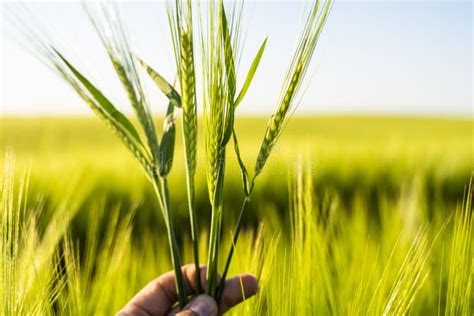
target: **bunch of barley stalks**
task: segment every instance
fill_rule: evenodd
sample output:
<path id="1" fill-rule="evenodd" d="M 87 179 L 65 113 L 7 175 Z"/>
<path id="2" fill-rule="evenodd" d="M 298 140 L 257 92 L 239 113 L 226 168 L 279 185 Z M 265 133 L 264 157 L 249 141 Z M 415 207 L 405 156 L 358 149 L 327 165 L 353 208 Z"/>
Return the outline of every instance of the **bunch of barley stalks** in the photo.
<path id="1" fill-rule="evenodd" d="M 93 7 L 87 5 L 86 10 L 136 114 L 144 139 L 131 121 L 116 108 L 109 99 L 60 52 L 56 48 L 32 33 L 28 34 L 41 58 L 71 86 L 86 103 L 113 131 L 137 159 L 154 187 L 166 226 L 171 258 L 175 273 L 180 306 L 184 306 L 188 299 L 181 269 L 180 251 L 176 240 L 169 186 L 167 179 L 172 167 L 176 134 L 175 125 L 176 112 L 181 110 L 183 122 L 183 134 L 186 171 L 189 215 L 197 276 L 195 288 L 199 294 L 203 291 L 219 300 L 242 225 L 242 218 L 258 176 L 262 171 L 276 141 L 297 101 L 298 93 L 313 56 L 317 42 L 332 5 L 332 0 L 314 1 L 309 9 L 281 90 L 281 94 L 275 110 L 269 121 L 251 177 L 241 158 L 238 143 L 238 138 L 234 129 L 235 111 L 246 95 L 259 64 L 266 45 L 266 38 L 256 54 L 239 91 L 237 76 L 241 50 L 241 25 L 243 10 L 243 2 L 232 2 L 228 7 L 220 0 L 214 0 L 199 6 L 199 33 L 197 37 L 201 52 L 205 149 L 207 159 L 207 181 L 212 214 L 210 226 L 206 284 L 200 285 L 197 219 L 199 215 L 195 203 L 194 177 L 196 168 L 197 136 L 197 110 L 193 10 L 192 0 L 178 0 L 166 3 L 175 57 L 178 86 L 173 85 L 141 59 L 131 50 L 127 33 L 116 6 L 101 3 Z M 242 172 L 244 200 L 236 224 L 232 246 L 228 252 L 221 280 L 218 285 L 218 261 L 222 218 L 224 214 L 223 200 L 226 156 L 226 150 L 231 139 Z M 151 110 L 142 85 L 138 64 L 142 66 L 169 100 L 161 138 L 157 133 Z"/>

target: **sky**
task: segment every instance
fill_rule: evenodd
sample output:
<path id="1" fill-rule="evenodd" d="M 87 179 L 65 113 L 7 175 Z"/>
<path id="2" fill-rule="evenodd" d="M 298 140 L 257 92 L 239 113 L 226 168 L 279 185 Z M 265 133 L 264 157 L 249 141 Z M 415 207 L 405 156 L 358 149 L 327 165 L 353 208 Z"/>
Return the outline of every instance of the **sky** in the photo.
<path id="1" fill-rule="evenodd" d="M 452 0 L 448 1 L 351 1 L 337 0 L 319 42 L 296 114 L 370 114 L 472 117 L 473 92 L 473 27 L 472 22 L 473 6 L 471 1 Z M 20 45 L 21 39 L 12 25 L 11 12 L 19 12 L 20 6 L 15 2 L 2 2 L 0 41 L 0 115 L 89 115 L 90 111 L 67 85 Z M 268 42 L 261 64 L 245 100 L 239 108 L 240 113 L 249 115 L 270 113 L 275 106 L 284 76 L 294 49 L 303 10 L 307 4 L 303 1 L 261 1 L 247 1 L 244 18 L 246 39 L 239 71 L 241 85 L 252 59 L 264 39 L 268 35 Z M 121 110 L 130 113 L 124 94 L 101 45 L 78 1 L 32 2 L 23 5 L 34 14 L 23 20 L 46 31 L 51 40 L 89 76 Z M 146 61 L 172 81 L 174 77 L 174 63 L 164 3 L 160 1 L 120 2 L 121 13 L 125 19 L 135 49 Z M 165 109 L 166 102 L 148 78 L 143 78 L 152 107 L 158 114 Z"/>

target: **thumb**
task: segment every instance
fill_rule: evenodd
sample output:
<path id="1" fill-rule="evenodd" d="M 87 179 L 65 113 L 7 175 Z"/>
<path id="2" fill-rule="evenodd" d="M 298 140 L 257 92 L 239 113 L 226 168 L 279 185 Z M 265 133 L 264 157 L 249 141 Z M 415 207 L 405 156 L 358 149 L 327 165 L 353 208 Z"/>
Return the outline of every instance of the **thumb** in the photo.
<path id="1" fill-rule="evenodd" d="M 176 316 L 217 316 L 218 308 L 216 303 L 214 299 L 207 295 L 203 294 L 194 298 L 186 305 L 182 311 L 176 314 Z"/>

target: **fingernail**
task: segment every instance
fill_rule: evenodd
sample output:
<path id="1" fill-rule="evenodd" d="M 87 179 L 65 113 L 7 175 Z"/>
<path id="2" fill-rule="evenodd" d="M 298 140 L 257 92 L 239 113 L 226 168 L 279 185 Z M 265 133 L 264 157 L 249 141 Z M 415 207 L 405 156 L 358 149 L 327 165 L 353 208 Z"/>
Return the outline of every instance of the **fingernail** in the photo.
<path id="1" fill-rule="evenodd" d="M 217 305 L 214 299 L 207 295 L 202 294 L 198 296 L 192 300 L 189 304 L 186 309 L 191 311 L 194 313 L 191 315 L 204 316 L 212 316 L 217 315 Z"/>

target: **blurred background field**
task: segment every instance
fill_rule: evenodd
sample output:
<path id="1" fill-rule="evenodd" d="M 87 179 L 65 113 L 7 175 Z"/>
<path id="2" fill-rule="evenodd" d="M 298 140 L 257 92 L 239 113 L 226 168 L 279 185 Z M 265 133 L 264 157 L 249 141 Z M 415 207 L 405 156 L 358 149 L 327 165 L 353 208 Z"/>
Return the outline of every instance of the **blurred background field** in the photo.
<path id="1" fill-rule="evenodd" d="M 253 195 L 245 220 L 245 232 L 239 242 L 230 273 L 253 272 L 261 281 L 260 295 L 232 311 L 237 315 L 345 314 L 410 312 L 416 314 L 469 314 L 472 303 L 472 208 L 468 203 L 463 216 L 461 202 L 473 200 L 465 195 L 473 167 L 473 119 L 341 116 L 293 117 L 288 125 Z M 4 180 L 3 193 L 4 213 L 17 208 L 5 202 L 16 198 L 7 169 L 16 171 L 16 187 L 25 173 L 29 173 L 26 214 L 20 216 L 21 254 L 10 269 L 30 272 L 32 257 L 38 271 L 8 282 L 2 297 L 35 314 L 112 314 L 148 281 L 170 268 L 165 232 L 155 197 L 137 164 L 105 126 L 93 118 L 0 118 L 1 131 L 0 146 Z M 181 146 L 179 141 L 170 183 L 172 200 L 185 263 L 191 258 Z M 233 152 L 229 151 L 231 159 L 226 185 L 223 236 L 223 248 L 228 250 L 230 233 L 243 197 L 238 169 Z M 241 149 L 247 166 L 251 171 L 266 122 L 264 118 L 250 117 L 236 121 Z M 197 196 L 201 233 L 201 255 L 204 262 L 210 213 L 204 170 L 197 170 Z M 17 163 L 14 170 L 4 159 L 7 151 L 13 152 Z M 22 282 L 31 282 L 27 291 L 14 290 L 23 287 Z M 204 160 L 204 152 L 199 152 L 199 159 Z"/>
<path id="2" fill-rule="evenodd" d="M 362 117 L 315 116 L 311 117 L 294 117 L 287 126 L 257 187 L 246 221 L 246 225 L 255 225 L 259 219 L 265 217 L 278 227 L 284 227 L 287 220 L 289 174 L 294 175 L 298 160 L 309 163 L 317 197 L 321 197 L 328 193 L 334 193 L 341 197 L 342 206 L 349 210 L 356 196 L 363 197 L 371 213 L 376 213 L 381 198 L 397 199 L 405 187 L 409 187 L 415 180 L 421 182 L 430 212 L 442 211 L 448 205 L 455 205 L 460 199 L 473 167 L 473 126 L 471 119 L 388 117 Z M 45 201 L 55 198 L 56 191 L 75 185 L 84 187 L 86 200 L 91 202 L 98 198 L 103 199 L 110 205 L 120 204 L 126 210 L 133 206 L 139 207 L 135 219 L 141 225 L 156 227 L 162 224 L 153 194 L 145 177 L 133 159 L 109 130 L 94 118 L 1 118 L 0 150 L 4 152 L 9 146 L 14 152 L 19 166 L 30 166 L 32 194 L 41 193 Z M 237 121 L 237 131 L 243 156 L 248 168 L 252 170 L 266 124 L 265 118 L 250 117 Z M 179 137 L 173 170 L 170 177 L 174 209 L 179 214 L 177 220 L 186 222 L 186 196 L 181 137 Z M 237 212 L 243 197 L 239 169 L 233 152 L 229 151 L 230 162 L 226 180 L 226 212 L 232 214 Z M 209 213 L 204 164 L 200 163 L 197 172 L 197 201 L 201 213 Z M 200 160 L 205 159 L 202 149 L 198 154 Z M 224 218 L 233 222 L 232 215 Z"/>

